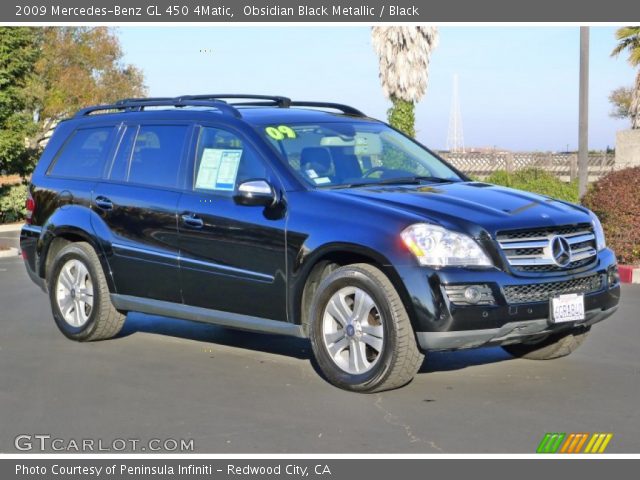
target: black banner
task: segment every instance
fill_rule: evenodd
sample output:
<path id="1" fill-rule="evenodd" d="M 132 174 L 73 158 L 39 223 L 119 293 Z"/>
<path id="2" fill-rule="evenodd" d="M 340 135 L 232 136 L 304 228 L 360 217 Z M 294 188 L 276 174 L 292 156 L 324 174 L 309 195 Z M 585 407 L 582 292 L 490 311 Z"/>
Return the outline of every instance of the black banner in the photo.
<path id="1" fill-rule="evenodd" d="M 638 460 L 587 459 L 583 460 L 565 458 L 561 459 L 393 459 L 294 459 L 263 460 L 257 459 L 151 459 L 147 460 L 109 459 L 23 459 L 0 459 L 0 478 L 7 480 L 23 478 L 51 480 L 57 478 L 121 480 L 139 478 L 161 478 L 165 480 L 182 478 L 223 479 L 239 478 L 264 479 L 294 479 L 299 478 L 337 480 L 365 479 L 370 480 L 441 478 L 505 478 L 516 477 L 520 480 L 538 480 L 548 478 L 579 478 L 583 480 L 607 478 L 614 472 L 617 478 L 631 478 L 636 476 L 639 464 Z"/>
<path id="2" fill-rule="evenodd" d="M 600 22 L 623 22 L 627 24 L 640 20 L 640 10 L 635 2 L 627 0 L 611 0 L 607 2 L 577 2 L 573 0 L 540 0 L 533 2 L 506 0 L 454 0 L 450 1 L 408 0 L 354 0 L 350 1 L 332 0 L 248 0 L 244 1 L 194 0 L 13 0 L 0 3 L 0 23 L 24 22 L 35 23 L 60 22 L 67 23 L 108 22 L 128 23 L 133 22 L 216 22 L 232 23 L 245 22 L 356 22 L 368 24 L 380 22 Z"/>

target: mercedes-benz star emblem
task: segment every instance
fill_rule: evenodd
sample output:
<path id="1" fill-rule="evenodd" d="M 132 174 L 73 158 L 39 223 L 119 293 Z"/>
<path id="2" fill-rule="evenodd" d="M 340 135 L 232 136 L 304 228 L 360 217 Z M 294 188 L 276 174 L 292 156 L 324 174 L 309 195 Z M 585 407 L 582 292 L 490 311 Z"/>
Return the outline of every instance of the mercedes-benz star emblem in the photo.
<path id="1" fill-rule="evenodd" d="M 565 237 L 559 236 L 555 236 L 550 239 L 550 248 L 552 257 L 555 263 L 560 267 L 564 267 L 568 266 L 571 262 L 571 248 L 569 243 Z"/>

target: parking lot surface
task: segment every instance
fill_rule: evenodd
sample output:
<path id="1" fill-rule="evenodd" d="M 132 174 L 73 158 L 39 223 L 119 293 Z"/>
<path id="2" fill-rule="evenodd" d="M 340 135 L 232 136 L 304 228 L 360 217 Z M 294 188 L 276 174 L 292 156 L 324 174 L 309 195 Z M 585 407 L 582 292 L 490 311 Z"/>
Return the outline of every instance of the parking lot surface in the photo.
<path id="1" fill-rule="evenodd" d="M 210 325 L 130 314 L 121 337 L 108 341 L 84 344 L 66 340 L 53 323 L 47 296 L 29 281 L 20 257 L 0 259 L 0 452 L 17 452 L 14 441 L 18 435 L 49 435 L 66 441 L 92 439 L 111 446 L 113 439 L 139 439 L 142 446 L 152 439 L 191 439 L 196 453 L 421 453 L 533 453 L 545 432 L 613 432 L 608 454 L 640 452 L 640 286 L 623 286 L 621 309 L 611 318 L 594 327 L 585 344 L 569 357 L 552 361 L 515 360 L 499 348 L 430 354 L 413 382 L 400 390 L 371 395 L 353 394 L 336 389 L 320 377 L 314 368 L 307 340 L 234 331 Z"/>

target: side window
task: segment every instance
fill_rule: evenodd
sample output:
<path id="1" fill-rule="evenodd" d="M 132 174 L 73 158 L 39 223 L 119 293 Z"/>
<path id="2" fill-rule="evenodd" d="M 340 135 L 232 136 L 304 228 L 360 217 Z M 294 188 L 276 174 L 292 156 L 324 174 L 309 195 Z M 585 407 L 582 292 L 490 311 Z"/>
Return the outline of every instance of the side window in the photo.
<path id="1" fill-rule="evenodd" d="M 110 149 L 114 127 L 97 127 L 76 130 L 58 153 L 49 171 L 50 175 L 66 177 L 91 178 L 101 178 L 107 155 Z"/>
<path id="2" fill-rule="evenodd" d="M 127 174 L 124 178 L 130 182 L 156 186 L 173 187 L 178 186 L 178 178 L 181 156 L 188 130 L 188 126 L 168 125 L 144 125 L 139 128 L 133 148 Z"/>
<path id="3" fill-rule="evenodd" d="M 235 190 L 238 184 L 250 179 L 267 178 L 268 170 L 265 164 L 256 151 L 248 144 L 235 134 L 221 129 L 210 127 L 203 127 L 200 131 L 197 145 L 194 178 L 194 189 L 199 190 L 222 192 Z"/>
<path id="4" fill-rule="evenodd" d="M 118 145 L 115 157 L 108 176 L 110 180 L 124 181 L 127 179 L 130 161 L 134 143 L 138 130 L 138 126 L 128 126 L 122 136 Z"/>

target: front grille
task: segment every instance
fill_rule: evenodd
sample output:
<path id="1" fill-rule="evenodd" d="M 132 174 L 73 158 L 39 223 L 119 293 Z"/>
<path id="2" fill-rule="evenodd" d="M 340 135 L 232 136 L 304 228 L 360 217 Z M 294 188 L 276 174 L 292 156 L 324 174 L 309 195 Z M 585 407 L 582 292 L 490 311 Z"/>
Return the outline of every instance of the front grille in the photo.
<path id="1" fill-rule="evenodd" d="M 589 293 L 597 291 L 601 289 L 603 282 L 602 276 L 599 274 L 589 276 L 560 282 L 556 282 L 533 284 L 504 286 L 504 292 L 506 301 L 510 304 L 547 301 L 552 297 L 563 294 L 578 293 Z"/>
<path id="2" fill-rule="evenodd" d="M 522 230 L 506 231 L 498 232 L 497 240 L 509 264 L 513 270 L 525 272 L 560 272 L 573 270 L 587 265 L 595 261 L 597 252 L 595 236 L 591 224 L 579 224 L 575 225 Z M 569 264 L 565 266 L 559 266 L 554 260 L 551 245 L 552 240 L 557 236 L 565 238 L 570 246 L 571 255 Z"/>

